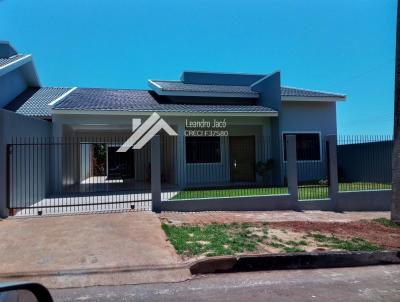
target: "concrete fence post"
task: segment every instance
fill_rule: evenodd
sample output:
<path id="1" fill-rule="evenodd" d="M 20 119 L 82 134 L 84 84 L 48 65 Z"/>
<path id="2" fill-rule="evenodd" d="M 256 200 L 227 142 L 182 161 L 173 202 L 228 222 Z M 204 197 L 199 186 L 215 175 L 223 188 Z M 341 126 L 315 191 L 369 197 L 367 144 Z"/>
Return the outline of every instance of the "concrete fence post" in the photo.
<path id="1" fill-rule="evenodd" d="M 161 171 L 160 140 L 160 136 L 157 135 L 152 138 L 151 143 L 151 182 L 152 204 L 152 211 L 157 213 L 161 213 Z"/>
<path id="2" fill-rule="evenodd" d="M 296 139 L 296 135 L 287 135 L 286 138 L 286 146 L 287 172 L 287 176 L 288 188 L 289 194 L 291 194 L 296 202 L 297 204 L 298 198 L 298 183 L 297 162 Z"/>
<path id="3" fill-rule="evenodd" d="M 0 218 L 7 218 L 9 213 L 8 214 L 7 201 L 7 168 L 8 170 L 7 163 L 7 144 L 4 131 L 5 127 L 5 118 L 3 110 L 0 110 Z"/>
<path id="4" fill-rule="evenodd" d="M 338 180 L 337 157 L 337 136 L 335 135 L 328 135 L 326 139 L 327 141 L 327 152 L 328 156 L 327 160 L 328 162 L 329 192 L 329 196 L 333 204 L 334 209 L 337 210 L 338 205 L 337 204 L 337 200 L 336 196 L 338 192 Z"/>

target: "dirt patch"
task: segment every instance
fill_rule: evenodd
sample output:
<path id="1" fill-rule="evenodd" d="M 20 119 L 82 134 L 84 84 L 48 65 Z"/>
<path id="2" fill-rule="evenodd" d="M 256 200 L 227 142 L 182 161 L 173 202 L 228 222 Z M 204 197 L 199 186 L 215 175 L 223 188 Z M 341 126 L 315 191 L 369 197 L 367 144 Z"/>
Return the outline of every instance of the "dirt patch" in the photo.
<path id="1" fill-rule="evenodd" d="M 362 220 L 360 221 L 348 222 L 344 223 L 338 222 L 315 222 L 299 221 L 273 222 L 269 223 L 270 229 L 284 229 L 299 233 L 307 233 L 316 232 L 326 234 L 331 234 L 343 239 L 350 239 L 355 237 L 359 237 L 369 241 L 370 242 L 388 249 L 400 249 L 400 228 L 393 228 L 387 227 L 375 222 Z"/>
<path id="2" fill-rule="evenodd" d="M 347 222 L 295 221 L 258 222 L 250 223 L 188 223 L 176 222 L 165 219 L 163 227 L 172 244 L 184 260 L 197 259 L 213 256 L 251 254 L 309 252 L 340 251 L 365 251 L 400 250 L 400 227 L 390 224 L 389 220 L 385 218 L 370 220 L 363 220 Z"/>

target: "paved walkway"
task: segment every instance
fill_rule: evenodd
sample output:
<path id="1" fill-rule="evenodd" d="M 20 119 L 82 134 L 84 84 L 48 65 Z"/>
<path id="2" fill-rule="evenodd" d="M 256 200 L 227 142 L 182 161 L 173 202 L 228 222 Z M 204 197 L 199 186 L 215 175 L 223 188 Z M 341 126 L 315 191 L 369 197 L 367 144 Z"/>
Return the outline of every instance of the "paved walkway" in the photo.
<path id="1" fill-rule="evenodd" d="M 160 214 L 160 219 L 165 219 L 173 223 L 180 224 L 184 223 L 191 224 L 199 224 L 222 223 L 228 224 L 231 223 L 245 223 L 266 222 L 289 221 L 303 221 L 326 222 L 344 222 L 355 221 L 363 219 L 372 219 L 381 217 L 390 218 L 390 212 L 346 212 L 342 213 L 323 211 L 306 211 L 302 212 L 290 211 L 270 211 L 266 212 L 258 211 L 256 212 L 207 212 L 189 213 L 167 212 Z"/>
<path id="2" fill-rule="evenodd" d="M 188 278 L 189 272 L 184 267 L 162 230 L 157 215 L 151 212 L 142 212 L 138 213 L 117 213 L 28 218 L 12 218 L 0 221 L 0 279 L 8 279 L 21 278 L 31 280 L 37 274 L 45 277 L 39 280 L 52 287 L 82 286 L 108 284 L 127 284 L 158 281 L 180 281 Z"/>

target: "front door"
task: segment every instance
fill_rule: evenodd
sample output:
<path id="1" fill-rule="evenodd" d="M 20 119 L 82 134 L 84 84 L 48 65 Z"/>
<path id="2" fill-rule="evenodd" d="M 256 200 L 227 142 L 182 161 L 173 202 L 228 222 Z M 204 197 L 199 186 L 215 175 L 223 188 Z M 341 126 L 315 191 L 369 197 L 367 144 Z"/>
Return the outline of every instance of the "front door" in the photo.
<path id="1" fill-rule="evenodd" d="M 234 136 L 229 138 L 230 156 L 230 174 L 231 182 L 251 182 L 255 181 L 255 136 Z"/>

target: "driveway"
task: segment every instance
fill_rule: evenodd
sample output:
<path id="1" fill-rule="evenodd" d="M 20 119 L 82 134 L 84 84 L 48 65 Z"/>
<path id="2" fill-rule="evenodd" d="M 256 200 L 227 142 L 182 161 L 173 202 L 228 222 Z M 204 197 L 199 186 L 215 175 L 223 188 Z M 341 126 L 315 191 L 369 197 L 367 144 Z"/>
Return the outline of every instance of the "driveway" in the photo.
<path id="1" fill-rule="evenodd" d="M 124 213 L 115 213 L 50 217 L 24 218 L 12 218 L 0 221 L 0 278 L 11 279 L 19 278 L 30 279 L 41 276 L 39 280 L 52 287 L 60 287 L 102 284 L 126 284 L 146 282 L 150 282 L 154 279 L 169 281 L 179 281 L 187 278 L 189 274 L 170 244 L 160 226 L 160 222 L 156 214 L 149 212 L 128 212 Z M 106 277 L 112 274 L 112 279 Z M 83 281 L 81 276 L 86 276 Z"/>

